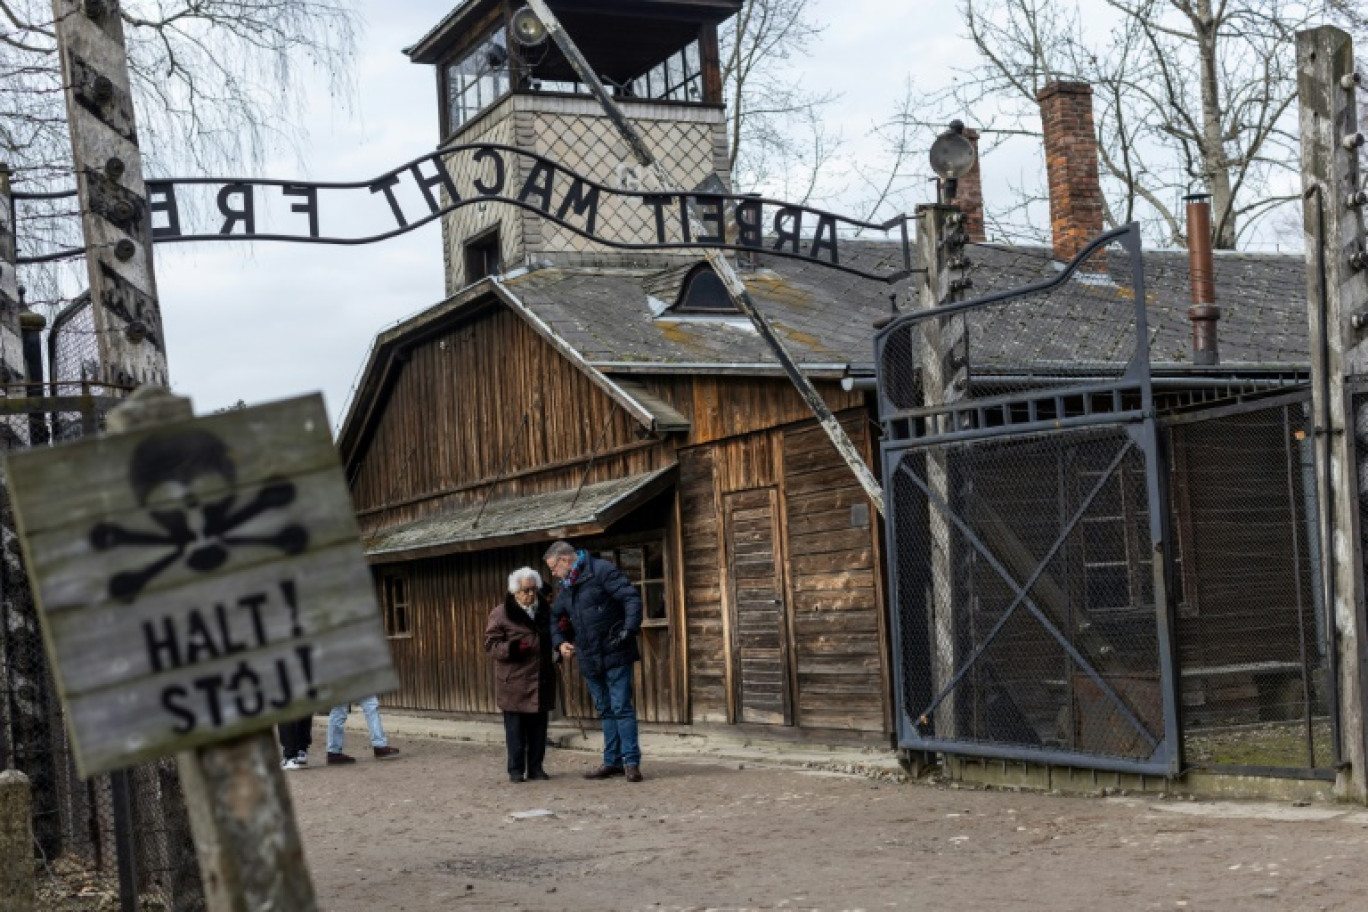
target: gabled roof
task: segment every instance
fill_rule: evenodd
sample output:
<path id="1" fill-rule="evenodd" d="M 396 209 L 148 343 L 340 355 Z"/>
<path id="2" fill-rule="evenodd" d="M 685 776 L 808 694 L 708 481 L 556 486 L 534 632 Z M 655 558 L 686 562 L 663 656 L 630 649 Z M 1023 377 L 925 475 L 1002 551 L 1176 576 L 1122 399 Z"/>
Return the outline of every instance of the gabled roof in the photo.
<path id="1" fill-rule="evenodd" d="M 348 406 L 338 434 L 338 445 L 344 464 L 350 465 L 382 412 L 390 387 L 397 378 L 409 350 L 436 335 L 447 333 L 459 323 L 476 317 L 492 307 L 505 306 L 521 317 L 544 339 L 587 376 L 600 389 L 621 406 L 650 433 L 666 433 L 689 430 L 689 421 L 676 410 L 638 385 L 629 392 L 625 386 L 591 365 L 536 314 L 528 309 L 494 277 L 471 285 L 444 301 L 394 326 L 378 335 L 372 344 L 356 390 Z"/>

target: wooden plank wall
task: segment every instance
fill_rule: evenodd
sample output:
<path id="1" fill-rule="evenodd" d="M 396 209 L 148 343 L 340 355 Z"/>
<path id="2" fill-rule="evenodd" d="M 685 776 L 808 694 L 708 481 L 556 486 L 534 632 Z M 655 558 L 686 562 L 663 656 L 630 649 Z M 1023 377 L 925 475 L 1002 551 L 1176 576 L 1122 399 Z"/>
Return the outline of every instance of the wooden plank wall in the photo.
<path id="1" fill-rule="evenodd" d="M 869 506 L 867 523 L 852 523 L 852 508 L 869 501 L 819 425 L 806 423 L 786 431 L 783 436 L 784 496 L 786 518 L 788 573 L 792 591 L 791 620 L 796 651 L 797 721 L 804 727 L 884 731 L 888 694 L 882 589 L 877 578 L 878 513 Z M 867 454 L 871 443 L 864 411 L 842 415 L 842 423 L 859 449 Z"/>
<path id="2" fill-rule="evenodd" d="M 409 581 L 412 636 L 390 638 L 390 646 L 402 688 L 384 700 L 387 705 L 412 709 L 469 713 L 496 713 L 493 662 L 483 651 L 483 634 L 489 613 L 506 591 L 507 574 L 523 565 L 542 570 L 540 545 L 531 546 L 416 562 L 403 566 Z"/>
<path id="3" fill-rule="evenodd" d="M 714 487 L 714 452 L 707 448 L 684 450 L 680 455 L 680 495 L 683 547 L 691 722 L 728 722 L 728 681 L 720 561 L 721 550 L 718 517 L 719 504 Z"/>
<path id="4" fill-rule="evenodd" d="M 563 486 L 563 478 L 551 482 L 521 477 L 531 470 L 568 468 L 596 452 L 600 455 L 657 448 L 635 436 L 640 424 L 516 315 L 501 306 L 414 347 L 391 389 L 375 430 L 352 470 L 351 492 L 364 528 L 374 528 L 373 510 L 394 504 L 385 521 L 402 522 L 480 498 L 487 483 L 502 477 L 499 497 Z"/>
<path id="5" fill-rule="evenodd" d="M 546 577 L 541 558 L 546 545 L 538 544 L 408 563 L 399 568 L 385 566 L 379 572 L 404 572 L 409 580 L 411 635 L 388 639 L 401 689 L 382 700 L 388 706 L 415 710 L 496 715 L 493 660 L 483 651 L 483 635 L 489 612 L 504 597 L 508 573 L 521 566 L 530 566 Z M 641 720 L 675 723 L 683 714 L 667 667 L 673 646 L 670 628 L 654 627 L 644 630 L 640 643 L 644 660 L 636 666 L 635 695 Z M 562 679 L 568 685 L 567 714 L 593 719 L 593 705 L 578 669 L 571 664 Z M 593 550 L 595 541 L 587 539 L 575 543 Z"/>
<path id="6" fill-rule="evenodd" d="M 877 577 L 878 514 L 870 506 L 868 523 L 852 525 L 852 507 L 869 502 L 820 427 L 810 420 L 680 450 L 680 492 L 684 539 L 686 604 L 692 722 L 721 722 L 736 718 L 733 619 L 724 535 L 723 498 L 737 491 L 775 487 L 779 495 L 779 541 L 774 545 L 784 564 L 785 594 L 792 640 L 791 687 L 795 695 L 794 722 L 798 727 L 886 732 L 888 675 L 886 664 L 882 588 Z M 868 453 L 871 443 L 865 411 L 861 409 L 841 413 L 843 425 L 861 450 Z"/>
<path id="7" fill-rule="evenodd" d="M 780 378 L 765 378 L 699 375 L 691 378 L 691 402 L 684 402 L 685 396 L 677 392 L 673 404 L 692 418 L 693 427 L 686 445 L 702 444 L 811 419 L 811 411 L 788 380 Z M 836 382 L 818 382 L 816 386 L 831 409 L 836 411 L 863 408 L 863 392 L 845 392 Z"/>

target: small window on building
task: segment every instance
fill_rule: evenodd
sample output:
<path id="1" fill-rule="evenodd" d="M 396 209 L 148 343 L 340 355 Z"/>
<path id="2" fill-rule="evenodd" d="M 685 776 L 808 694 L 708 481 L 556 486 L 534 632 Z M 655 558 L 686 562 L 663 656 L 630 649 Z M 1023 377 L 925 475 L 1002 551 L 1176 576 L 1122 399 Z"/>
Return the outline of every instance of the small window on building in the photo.
<path id="1" fill-rule="evenodd" d="M 647 626 L 662 626 L 668 624 L 665 581 L 664 545 L 662 540 L 656 539 L 599 550 L 596 556 L 614 563 L 637 589 L 642 599 L 643 613 L 643 624 Z"/>
<path id="2" fill-rule="evenodd" d="M 398 573 L 387 573 L 382 575 L 380 580 L 381 600 L 385 633 L 387 637 L 406 637 L 412 635 L 408 582 L 406 576 Z"/>
<path id="3" fill-rule="evenodd" d="M 1081 547 L 1083 592 L 1084 604 L 1089 611 L 1103 613 L 1150 609 L 1153 602 L 1152 560 L 1148 537 L 1148 505 L 1144 467 L 1133 460 L 1127 460 L 1109 471 L 1102 464 L 1106 453 L 1092 450 L 1084 455 L 1077 478 L 1077 497 L 1099 485 L 1098 493 L 1080 520 L 1078 530 Z"/>
<path id="4" fill-rule="evenodd" d="M 460 57 L 445 66 L 445 76 L 448 106 L 448 131 L 455 131 L 465 123 L 490 106 L 510 90 L 509 61 L 505 31 L 500 27 Z"/>
<path id="5" fill-rule="evenodd" d="M 684 281 L 678 300 L 669 312 L 676 314 L 728 315 L 734 315 L 739 313 L 721 280 L 710 266 L 706 263 L 694 268 Z"/>
<path id="6" fill-rule="evenodd" d="M 496 229 L 480 236 L 465 245 L 465 262 L 467 283 L 472 283 L 489 276 L 498 274 L 502 271 L 500 233 Z"/>

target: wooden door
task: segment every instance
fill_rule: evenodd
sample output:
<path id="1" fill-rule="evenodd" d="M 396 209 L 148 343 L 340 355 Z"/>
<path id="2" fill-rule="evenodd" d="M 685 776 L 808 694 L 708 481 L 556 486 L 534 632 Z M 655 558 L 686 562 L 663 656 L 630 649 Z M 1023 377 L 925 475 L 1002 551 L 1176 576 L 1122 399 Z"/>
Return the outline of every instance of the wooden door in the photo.
<path id="1" fill-rule="evenodd" d="M 781 566 L 777 553 L 777 499 L 774 487 L 726 494 L 724 519 L 731 602 L 731 659 L 735 692 L 736 720 L 741 722 L 790 725 L 793 719 L 790 689 L 787 615 Z"/>

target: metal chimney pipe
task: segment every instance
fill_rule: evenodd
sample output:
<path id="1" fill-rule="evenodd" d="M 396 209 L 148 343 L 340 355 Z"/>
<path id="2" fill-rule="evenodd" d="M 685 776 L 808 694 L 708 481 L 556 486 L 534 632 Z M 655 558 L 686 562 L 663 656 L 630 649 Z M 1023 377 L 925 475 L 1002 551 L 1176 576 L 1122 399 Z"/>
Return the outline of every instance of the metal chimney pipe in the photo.
<path id="1" fill-rule="evenodd" d="M 1209 193 L 1185 196 L 1192 305 L 1187 313 L 1192 323 L 1193 362 L 1197 365 L 1208 366 L 1220 364 L 1217 326 L 1221 313 L 1216 301 L 1214 278 L 1214 259 L 1211 241 L 1211 211 Z"/>

